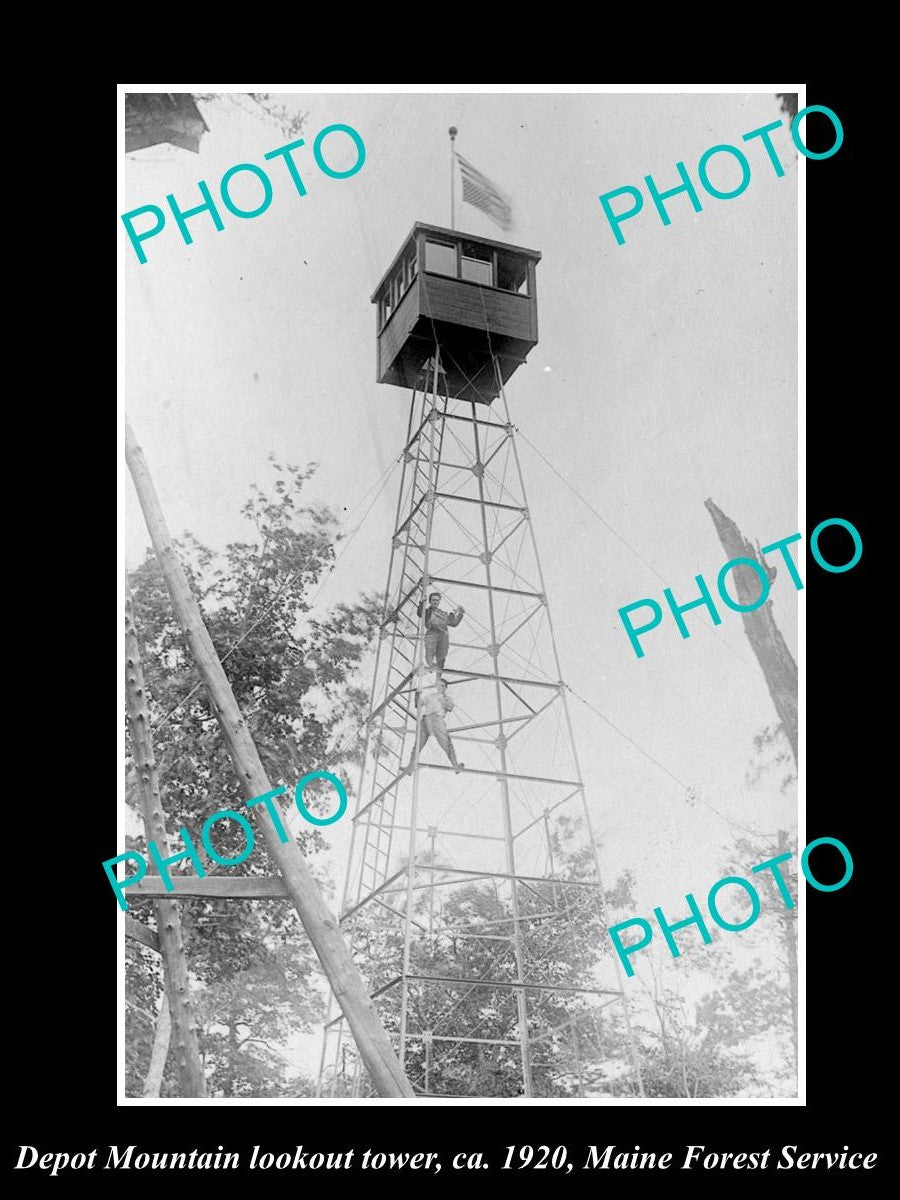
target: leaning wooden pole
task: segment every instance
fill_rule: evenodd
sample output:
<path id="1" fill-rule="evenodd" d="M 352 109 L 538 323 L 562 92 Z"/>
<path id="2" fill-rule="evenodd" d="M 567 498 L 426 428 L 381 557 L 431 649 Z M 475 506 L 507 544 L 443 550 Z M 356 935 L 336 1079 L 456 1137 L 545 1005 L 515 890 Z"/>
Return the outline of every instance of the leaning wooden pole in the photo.
<path id="1" fill-rule="evenodd" d="M 256 818 L 271 855 L 283 875 L 287 889 L 352 1032 L 362 1058 L 380 1096 L 414 1096 L 413 1092 L 341 933 L 337 919 L 328 908 L 298 846 L 293 840 L 281 844 L 274 822 L 262 806 L 255 806 Z M 174 610 L 209 695 L 245 795 L 249 800 L 273 789 L 205 625 L 174 548 L 145 459 L 127 420 L 125 424 L 126 457 L 148 529 L 172 599 Z"/>
<path id="2" fill-rule="evenodd" d="M 159 948 L 162 958 L 166 993 L 171 1021 L 171 1041 L 175 1054 L 182 1097 L 206 1097 L 206 1086 L 198 1042 L 196 1021 L 191 1000 L 188 973 L 179 912 L 175 900 L 162 899 L 154 901 L 157 920 Z M 167 833 L 150 727 L 149 709 L 143 676 L 139 645 L 130 595 L 126 594 L 125 631 L 125 677 L 126 709 L 146 840 L 154 841 L 168 857 Z M 162 1022 L 167 1011 L 165 1003 L 158 1019 Z"/>
<path id="3" fill-rule="evenodd" d="M 798 759 L 798 673 L 797 666 L 772 616 L 770 600 L 759 608 L 742 614 L 745 631 L 762 670 L 778 716 L 783 726 L 796 763 Z M 705 503 L 729 559 L 745 558 L 757 561 L 771 574 L 772 570 L 743 536 L 735 523 L 720 510 L 710 498 Z M 756 572 L 748 566 L 737 566 L 733 571 L 738 603 L 752 605 L 760 596 L 760 581 Z"/>

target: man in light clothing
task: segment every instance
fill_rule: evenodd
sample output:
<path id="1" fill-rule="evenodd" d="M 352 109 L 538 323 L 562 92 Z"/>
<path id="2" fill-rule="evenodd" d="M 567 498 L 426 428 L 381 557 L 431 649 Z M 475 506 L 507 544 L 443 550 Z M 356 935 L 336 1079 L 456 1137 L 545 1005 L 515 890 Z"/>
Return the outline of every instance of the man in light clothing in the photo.
<path id="1" fill-rule="evenodd" d="M 463 771 L 465 764 L 458 762 L 455 751 L 445 723 L 445 713 L 454 709 L 454 702 L 447 692 L 446 682 L 431 675 L 427 684 L 422 687 L 419 694 L 421 705 L 421 725 L 419 739 L 419 753 L 432 735 L 447 755 L 456 772 Z M 406 775 L 412 774 L 414 761 L 412 757 L 410 762 L 401 774 Z"/>

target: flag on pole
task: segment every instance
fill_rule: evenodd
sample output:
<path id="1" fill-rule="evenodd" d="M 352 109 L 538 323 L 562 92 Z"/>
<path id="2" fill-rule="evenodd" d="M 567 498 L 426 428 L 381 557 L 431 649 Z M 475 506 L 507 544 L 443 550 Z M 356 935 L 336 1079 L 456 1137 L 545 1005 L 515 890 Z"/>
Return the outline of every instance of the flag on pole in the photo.
<path id="1" fill-rule="evenodd" d="M 510 199 L 500 188 L 479 171 L 461 155 L 457 154 L 462 180 L 462 200 L 481 210 L 496 224 L 504 230 L 510 230 L 512 223 L 512 212 Z"/>

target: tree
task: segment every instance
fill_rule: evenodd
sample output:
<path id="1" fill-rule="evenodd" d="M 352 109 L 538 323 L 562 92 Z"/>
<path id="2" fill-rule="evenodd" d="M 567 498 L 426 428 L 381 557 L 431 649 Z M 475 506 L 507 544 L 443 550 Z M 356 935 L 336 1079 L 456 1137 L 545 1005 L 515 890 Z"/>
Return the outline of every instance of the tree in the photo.
<path id="1" fill-rule="evenodd" d="M 337 518 L 329 509 L 301 504 L 303 487 L 315 468 L 280 465 L 270 457 L 276 481 L 268 493 L 256 486 L 241 511 L 255 532 L 250 540 L 231 543 L 219 556 L 186 534 L 179 548 L 213 640 L 268 771 L 289 787 L 310 770 L 329 769 L 347 781 L 344 767 L 356 756 L 365 695 L 352 679 L 370 641 L 380 611 L 377 597 L 364 597 L 322 615 L 314 614 L 312 593 L 334 561 L 339 534 Z M 225 1096 L 294 1094 L 299 1085 L 288 1078 L 281 1049 L 292 1034 L 310 1029 L 322 1012 L 321 976 L 294 909 L 285 901 L 191 901 L 182 903 L 186 950 L 204 1019 L 203 1053 L 211 1089 Z M 150 553 L 131 578 L 135 618 L 142 637 L 155 745 L 172 835 L 183 825 L 195 832 L 215 810 L 241 807 L 241 794 L 208 701 L 170 609 L 169 597 L 155 559 Z M 157 964 L 142 950 L 128 956 L 127 993 L 133 1006 L 158 999 Z M 129 1091 L 134 1094 L 150 1060 L 147 1034 L 138 1032 L 135 1008 L 128 1048 Z M 216 849 L 222 856 L 235 856 L 244 848 L 242 831 L 225 820 L 215 826 Z M 296 836 L 308 858 L 326 846 L 320 831 L 305 823 Z M 266 849 L 259 841 L 241 872 L 274 874 Z M 148 902 L 132 902 L 135 917 L 154 924 Z M 315 784 L 306 790 L 306 802 L 314 811 L 320 804 Z M 175 1083 L 168 1071 L 162 1090 L 171 1095 Z M 209 862 L 208 874 L 227 870 Z"/>
<path id="2" fill-rule="evenodd" d="M 719 1014 L 713 994 L 708 993 L 695 1004 L 688 1003 L 682 991 L 663 983 L 668 966 L 657 969 L 649 958 L 644 969 L 650 973 L 653 986 L 643 985 L 649 1004 L 649 1018 L 636 1022 L 641 1038 L 641 1055 L 644 1089 L 648 1097 L 703 1098 L 749 1094 L 760 1081 L 760 1074 L 750 1055 L 742 1046 L 743 1038 L 728 1014 Z M 687 960 L 678 959 L 679 985 L 685 987 L 685 974 L 696 970 Z M 719 1020 L 709 1020 L 713 1013 Z"/>
<path id="3" fill-rule="evenodd" d="M 786 906 L 773 880 L 768 886 L 767 922 L 751 927 L 751 940 L 766 945 L 769 970 L 774 971 L 783 1001 L 778 1024 L 780 1028 L 789 1028 L 792 1054 L 785 1054 L 785 1077 L 792 1077 L 795 1090 L 798 1066 L 798 1011 L 797 908 Z M 745 777 L 752 788 L 778 779 L 778 789 L 783 795 L 797 779 L 797 766 L 783 726 L 765 728 L 754 740 L 754 754 Z M 754 839 L 740 838 L 735 841 L 733 861 L 753 865 L 792 852 L 796 839 L 795 821 L 784 821 L 776 833 Z M 797 874 L 795 860 L 788 860 L 779 865 L 791 895 L 797 897 Z"/>
<path id="4" fill-rule="evenodd" d="M 771 782 L 775 776 L 779 779 L 778 788 L 782 794 L 797 778 L 796 764 L 782 724 L 768 726 L 753 739 L 753 756 L 745 774 L 745 780 L 749 786 L 755 788 L 765 782 Z"/>
<path id="5" fill-rule="evenodd" d="M 211 107 L 213 114 L 210 118 L 215 125 L 216 103 L 235 109 L 271 124 L 289 139 L 298 138 L 309 114 L 279 102 L 269 93 L 125 93 L 125 124 L 126 154 L 167 143 L 195 153 L 199 152 L 202 136 L 209 128 L 197 103 Z"/>
<path id="6" fill-rule="evenodd" d="M 145 1082 L 150 1065 L 155 1030 L 159 1012 L 159 1006 L 164 990 L 158 955 L 129 939 L 126 943 L 126 957 L 125 1068 L 125 1091 L 128 1096 L 143 1096 Z"/>
<path id="7" fill-rule="evenodd" d="M 796 1094 L 798 1039 L 797 907 L 786 907 L 776 882 L 765 872 L 752 878 L 761 896 L 761 915 L 751 927 L 740 934 L 740 952 L 745 956 L 752 951 L 755 955 L 752 966 L 742 969 L 732 966 L 726 988 L 714 1001 L 721 1011 L 729 1010 L 747 1038 L 764 1037 L 778 1048 L 772 1078 L 789 1089 L 787 1094 Z M 751 866 L 783 856 L 792 850 L 787 832 L 780 829 L 776 834 L 759 838 L 737 837 L 725 873 L 746 876 Z M 791 897 L 797 896 L 797 875 L 794 858 L 778 863 Z M 739 916 L 733 912 L 731 919 L 737 921 L 747 918 L 745 903 Z M 728 904 L 723 900 L 723 910 L 727 916 Z"/>
<path id="8" fill-rule="evenodd" d="M 797 1012 L 796 908 L 787 909 L 773 878 L 766 872 L 751 877 L 761 897 L 761 913 L 754 925 L 736 934 L 713 930 L 714 944 L 705 960 L 682 956 L 675 967 L 664 958 L 656 965 L 651 954 L 637 971 L 644 986 L 646 1013 L 635 1022 L 641 1037 L 643 1082 L 647 1096 L 796 1095 Z M 756 738 L 745 781 L 752 788 L 785 792 L 796 779 L 795 759 L 781 724 L 765 728 Z M 789 834 L 783 829 L 769 835 L 735 837 L 720 875 L 748 878 L 751 867 L 790 852 Z M 748 901 L 737 886 L 721 891 L 716 903 L 723 918 L 739 925 L 748 915 Z M 796 871 L 790 859 L 779 864 L 792 896 L 796 896 Z M 706 981 L 712 973 L 713 987 Z"/>
<path id="9" fill-rule="evenodd" d="M 194 93 L 194 99 L 202 103 L 218 102 L 230 105 L 273 125 L 288 139 L 295 139 L 302 133 L 309 113 L 298 110 L 288 104 L 276 100 L 272 93 Z"/>
<path id="10" fill-rule="evenodd" d="M 649 1048 L 645 1048 L 645 1086 L 649 1093 L 687 1096 L 755 1094 L 797 1095 L 797 908 L 786 908 L 775 880 L 766 872 L 750 877 L 761 898 L 761 914 L 751 927 L 738 933 L 715 934 L 715 951 L 706 962 L 717 982 L 689 1005 L 682 997 L 694 965 L 680 958 L 681 992 L 659 987 L 655 976 L 651 1000 L 659 1029 L 650 1033 Z M 750 787 L 774 786 L 783 794 L 797 777 L 793 754 L 781 726 L 767 727 L 754 740 L 754 753 L 745 776 Z M 783 856 L 792 849 L 785 829 L 769 835 L 735 837 L 720 875 L 747 878 L 753 866 Z M 722 890 L 717 901 L 721 915 L 736 925 L 748 916 L 748 900 L 739 887 Z M 791 895 L 796 897 L 796 868 L 790 858 L 778 864 Z M 720 1091 L 696 1090 L 714 1087 Z"/>
<path id="11" fill-rule="evenodd" d="M 479 882 L 418 893 L 413 916 L 417 924 L 412 946 L 411 974 L 487 981 L 478 985 L 411 983 L 408 992 L 406 1072 L 415 1089 L 440 1095 L 515 1096 L 523 1093 L 516 991 L 508 986 L 491 987 L 488 981 L 503 984 L 516 979 L 511 896 L 495 882 Z M 534 1095 L 547 1097 L 636 1094 L 620 1001 L 587 993 L 529 989 L 527 1004 Z M 613 987 L 614 972 L 602 970 L 614 953 L 605 932 L 613 911 L 631 907 L 632 876 L 625 874 L 601 894 L 587 887 L 565 887 L 551 881 L 519 887 L 518 902 L 528 982 L 578 987 Z M 403 947 L 403 913 L 369 905 L 356 917 L 351 943 L 373 991 L 397 978 Z M 583 842 L 582 822 L 559 818 L 552 829 L 553 857 L 559 879 L 593 881 L 593 851 Z M 383 993 L 378 1006 L 387 1028 L 400 1033 L 400 989 L 395 986 Z M 355 1062 L 348 1062 L 346 1077 L 336 1080 L 335 1094 L 353 1091 Z M 429 849 L 418 855 L 424 866 L 431 861 Z"/>
<path id="12" fill-rule="evenodd" d="M 786 112 L 791 120 L 797 115 L 798 109 L 798 93 L 779 93 L 775 95 L 780 102 L 780 106 L 782 111 Z"/>

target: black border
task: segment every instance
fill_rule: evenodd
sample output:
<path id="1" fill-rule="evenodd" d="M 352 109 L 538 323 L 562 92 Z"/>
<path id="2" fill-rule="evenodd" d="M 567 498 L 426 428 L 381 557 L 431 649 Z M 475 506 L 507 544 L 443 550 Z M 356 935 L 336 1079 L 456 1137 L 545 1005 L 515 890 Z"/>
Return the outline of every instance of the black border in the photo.
<path id="1" fill-rule="evenodd" d="M 302 1144 L 326 1151 L 362 1145 L 397 1150 L 484 1151 L 492 1170 L 453 1172 L 446 1161 L 442 1176 L 376 1177 L 389 1186 L 470 1186 L 474 1179 L 493 1179 L 509 1143 L 586 1145 L 677 1151 L 689 1142 L 737 1152 L 798 1143 L 800 1150 L 858 1150 L 879 1155 L 875 1171 L 828 1172 L 845 1180 L 871 1179 L 885 1170 L 887 1149 L 879 1118 L 880 1088 L 892 1079 L 886 1059 L 891 1042 L 888 1012 L 890 949 L 886 887 L 892 864 L 883 857 L 882 813 L 892 807 L 890 774 L 880 747 L 886 717 L 873 681 L 889 616 L 884 595 L 876 595 L 876 568 L 888 550 L 876 532 L 876 447 L 886 436 L 874 427 L 881 405 L 880 362 L 891 343 L 882 338 L 883 311 L 873 284 L 881 248 L 871 220 L 877 158 L 871 93 L 862 89 L 816 82 L 808 84 L 807 103 L 829 105 L 843 121 L 844 145 L 832 159 L 807 162 L 807 524 L 802 545 L 817 522 L 838 515 L 854 523 L 864 539 L 860 565 L 844 575 L 826 574 L 806 555 L 807 673 L 807 840 L 826 835 L 842 839 L 854 855 L 853 880 L 837 894 L 807 890 L 807 1107 L 569 1107 L 312 1107 L 116 1107 L 116 1003 L 112 954 L 118 915 L 96 863 L 117 853 L 113 824 L 115 755 L 102 738 L 89 775 L 105 785 L 77 791 L 77 841 L 58 841 L 40 856 L 21 863 L 9 952 L 17 987 L 9 1029 L 17 1077 L 8 1081 L 10 1166 L 18 1143 L 72 1150 L 138 1142 L 148 1149 L 226 1148 L 245 1152 L 256 1142 L 279 1152 Z M 165 1187 L 169 1175 L 93 1173 L 80 1179 L 87 1186 L 133 1187 L 137 1179 Z M 322 1185 L 323 1174 L 258 1172 L 246 1178 Z M 744 1173 L 764 1187 L 772 1177 L 798 1182 L 796 1172 Z M 695 1185 L 734 1171 L 695 1172 L 675 1177 Z M 572 1173 L 594 1187 L 623 1173 Z M 222 1173 L 190 1174 L 194 1183 L 219 1186 Z M 66 878 L 65 890 L 54 890 L 55 872 Z M 335 1180 L 347 1184 L 357 1172 L 343 1172 Z M 13 1177 L 30 1186 L 36 1172 Z"/>

